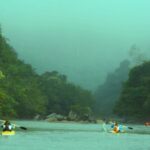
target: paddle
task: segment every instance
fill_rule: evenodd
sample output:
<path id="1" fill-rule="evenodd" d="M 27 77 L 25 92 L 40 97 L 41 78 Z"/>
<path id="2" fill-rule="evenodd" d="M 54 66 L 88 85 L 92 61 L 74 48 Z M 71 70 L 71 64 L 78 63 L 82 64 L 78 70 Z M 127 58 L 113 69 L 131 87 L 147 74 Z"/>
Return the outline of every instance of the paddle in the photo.
<path id="1" fill-rule="evenodd" d="M 134 127 L 124 126 L 126 125 L 122 126 L 132 130 L 133 128 Z"/>
<path id="2" fill-rule="evenodd" d="M 134 129 L 132 127 L 128 127 L 128 129 Z"/>
<path id="3" fill-rule="evenodd" d="M 21 129 L 26 130 L 28 129 L 25 127 L 14 124 L 15 126 Z"/>
<path id="4" fill-rule="evenodd" d="M 24 130 L 27 130 L 27 128 L 22 126 L 20 126 L 16 124 L 11 123 L 14 125 L 14 126 Z M 4 123 L 6 121 L 4 120 L 0 120 L 0 121 Z"/>

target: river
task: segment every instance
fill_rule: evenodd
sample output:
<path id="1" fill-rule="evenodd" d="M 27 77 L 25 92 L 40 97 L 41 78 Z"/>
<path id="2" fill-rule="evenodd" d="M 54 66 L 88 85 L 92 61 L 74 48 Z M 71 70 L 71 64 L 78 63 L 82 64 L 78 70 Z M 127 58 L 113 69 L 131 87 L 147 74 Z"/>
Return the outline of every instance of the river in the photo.
<path id="1" fill-rule="evenodd" d="M 150 127 L 146 127 L 141 125 L 132 125 L 133 129 L 127 130 L 127 133 L 114 134 L 106 132 L 100 124 L 90 124 L 68 123 L 52 123 L 41 121 L 16 121 L 15 123 L 21 126 L 27 127 L 29 129 L 26 131 L 17 128 L 16 135 L 12 136 L 1 136 L 0 139 L 0 150 L 150 150 Z"/>

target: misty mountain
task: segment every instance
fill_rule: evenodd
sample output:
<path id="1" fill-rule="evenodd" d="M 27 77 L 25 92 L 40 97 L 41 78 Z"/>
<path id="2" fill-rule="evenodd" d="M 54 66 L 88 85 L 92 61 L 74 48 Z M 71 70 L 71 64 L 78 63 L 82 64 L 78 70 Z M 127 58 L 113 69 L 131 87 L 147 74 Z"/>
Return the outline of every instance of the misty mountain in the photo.
<path id="1" fill-rule="evenodd" d="M 14 1 L 6 0 L 0 0 L 0 23 L 3 29 L 3 34 L 8 38 L 10 43 L 15 49 L 19 57 L 25 62 L 30 64 L 35 68 L 37 72 L 42 74 L 47 71 L 56 70 L 61 73 L 67 75 L 69 81 L 73 82 L 83 87 L 94 91 L 98 85 L 103 83 L 106 77 L 108 72 L 112 72 L 118 65 L 121 61 L 128 57 L 128 49 L 133 44 L 138 44 L 138 46 L 149 53 L 149 36 L 150 30 L 149 26 L 150 22 L 149 18 L 150 10 L 150 1 L 146 0 L 139 1 L 135 0 L 127 0 L 123 1 L 115 0 L 106 1 L 102 0 L 88 0 L 84 1 L 78 0 L 46 0 L 42 1 L 32 0 L 12 0 Z"/>
<path id="2" fill-rule="evenodd" d="M 41 76 L 33 69 L 32 65 L 26 63 L 19 58 L 14 48 L 12 48 L 6 39 L 2 34 L 0 28 L 0 117 L 13 118 L 32 118 L 36 115 L 44 116 L 50 113 L 58 113 L 64 115 L 68 115 L 70 111 L 72 111 L 77 114 L 79 118 L 83 118 L 85 114 L 92 113 L 92 111 L 94 100 L 93 96 L 90 91 L 84 89 L 78 86 L 73 83 L 71 83 L 67 80 L 67 76 L 60 73 L 56 71 L 52 71 L 44 72 Z"/>
<path id="3" fill-rule="evenodd" d="M 112 115 L 113 109 L 114 106 L 120 95 L 122 88 L 122 86 L 123 82 L 127 80 L 128 76 L 129 68 L 129 64 L 130 64 L 128 60 L 125 60 L 121 62 L 119 68 L 118 68 L 112 73 L 108 74 L 106 79 L 104 83 L 105 84 L 100 85 L 97 90 L 95 94 L 96 98 L 95 112 L 97 116 L 108 116 Z"/>

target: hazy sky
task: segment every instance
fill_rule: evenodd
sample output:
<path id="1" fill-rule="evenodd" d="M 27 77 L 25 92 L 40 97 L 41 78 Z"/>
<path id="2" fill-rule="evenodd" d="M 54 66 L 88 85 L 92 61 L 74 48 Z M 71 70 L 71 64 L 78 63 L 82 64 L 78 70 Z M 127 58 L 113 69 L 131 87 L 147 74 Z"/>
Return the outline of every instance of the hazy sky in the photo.
<path id="1" fill-rule="evenodd" d="M 111 72 L 119 66 L 120 61 L 128 57 L 128 51 L 133 44 L 135 44 L 147 53 L 150 49 L 150 0 L 0 0 L 0 23 L 2 27 L 3 34 L 9 39 L 9 43 L 15 48 L 21 59 L 28 63 L 31 63 L 36 70 L 41 73 L 45 71 L 49 71 L 56 70 L 67 75 L 70 80 L 89 89 L 93 88 L 102 83 L 108 72 Z"/>

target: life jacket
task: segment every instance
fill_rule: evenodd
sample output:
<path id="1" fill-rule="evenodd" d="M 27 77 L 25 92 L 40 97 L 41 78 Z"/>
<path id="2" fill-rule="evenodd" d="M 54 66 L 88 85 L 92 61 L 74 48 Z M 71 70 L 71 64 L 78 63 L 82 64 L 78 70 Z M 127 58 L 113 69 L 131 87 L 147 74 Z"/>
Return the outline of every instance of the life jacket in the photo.
<path id="1" fill-rule="evenodd" d="M 5 124 L 1 127 L 3 127 L 3 131 L 11 131 L 12 129 L 12 125 L 10 124 Z"/>
<path id="2" fill-rule="evenodd" d="M 119 126 L 114 126 L 113 131 L 117 133 L 120 131 L 119 128 Z"/>

